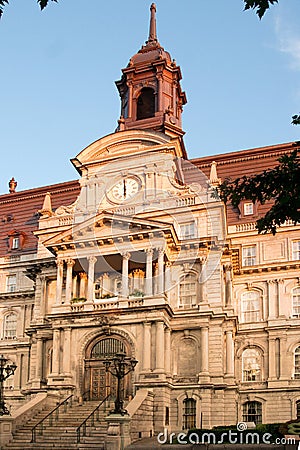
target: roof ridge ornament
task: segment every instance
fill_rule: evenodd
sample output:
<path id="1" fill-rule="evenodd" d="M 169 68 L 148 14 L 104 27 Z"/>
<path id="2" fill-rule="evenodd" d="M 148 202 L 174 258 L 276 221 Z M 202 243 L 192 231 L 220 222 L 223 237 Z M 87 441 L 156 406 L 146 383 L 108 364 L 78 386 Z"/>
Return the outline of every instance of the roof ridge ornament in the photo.
<path id="1" fill-rule="evenodd" d="M 148 41 L 146 41 L 146 45 L 150 45 L 153 44 L 158 43 L 156 28 L 156 4 L 154 3 L 152 3 L 150 7 L 151 17 L 150 16 L 150 21 L 149 34 Z"/>

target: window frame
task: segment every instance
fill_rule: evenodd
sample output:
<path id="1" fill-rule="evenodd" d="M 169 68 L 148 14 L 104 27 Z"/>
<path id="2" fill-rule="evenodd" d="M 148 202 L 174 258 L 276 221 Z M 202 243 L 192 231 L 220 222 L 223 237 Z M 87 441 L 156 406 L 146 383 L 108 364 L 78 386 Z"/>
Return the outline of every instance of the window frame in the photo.
<path id="1" fill-rule="evenodd" d="M 254 214 L 254 206 L 253 202 L 245 202 L 243 205 L 243 215 L 246 216 L 250 216 Z"/>
<path id="2" fill-rule="evenodd" d="M 295 318 L 300 318 L 300 287 L 298 286 L 297 286 L 293 288 L 291 293 L 292 295 L 292 317 Z M 296 295 L 295 293 L 298 289 L 298 293 Z M 294 312 L 297 311 L 298 309 L 298 312 Z"/>
<path id="3" fill-rule="evenodd" d="M 198 291 L 197 276 L 194 272 L 190 272 L 189 273 L 182 275 L 178 286 L 178 302 L 179 308 L 183 309 L 194 308 L 197 306 L 197 295 Z M 185 288 L 187 284 L 188 285 L 190 285 L 194 284 L 194 290 L 189 289 L 189 290 L 184 293 L 182 293 L 182 288 Z M 192 300 L 189 302 L 185 301 L 184 303 L 181 299 L 186 299 L 189 298 Z M 194 281 L 190 281 L 186 280 L 190 277 L 194 277 Z"/>
<path id="4" fill-rule="evenodd" d="M 262 380 L 262 355 L 260 350 L 256 348 L 252 347 L 248 347 L 243 350 L 242 355 L 242 382 L 261 382 Z M 248 352 L 256 352 L 257 358 L 258 363 L 256 362 L 259 368 L 258 369 L 252 368 L 249 369 L 245 368 L 245 361 L 246 357 L 245 353 Z M 252 355 L 253 356 L 249 355 L 248 359 L 254 358 L 256 356 Z M 251 377 L 251 373 L 252 371 L 252 375 Z M 255 372 L 256 369 L 256 374 Z"/>
<path id="5" fill-rule="evenodd" d="M 294 353 L 294 371 L 293 378 L 299 380 L 300 378 L 300 345 L 299 345 L 295 348 Z"/>
<path id="6" fill-rule="evenodd" d="M 248 401 L 243 404 L 243 410 L 242 412 L 243 422 L 253 422 L 257 425 L 262 423 L 262 403 L 257 401 Z M 254 411 L 255 409 L 255 412 L 250 412 L 252 407 Z"/>
<path id="7" fill-rule="evenodd" d="M 185 430 L 189 430 L 195 428 L 196 428 L 197 414 L 197 401 L 193 398 L 185 398 L 183 401 L 183 406 L 182 425 L 182 429 Z"/>
<path id="8" fill-rule="evenodd" d="M 253 245 L 246 245 L 242 247 L 242 266 L 244 267 L 248 267 L 255 266 L 257 263 L 257 245 L 255 244 L 251 244 Z M 245 252 L 250 249 L 254 250 L 253 254 L 246 255 Z"/>
<path id="9" fill-rule="evenodd" d="M 195 221 L 189 221 L 191 222 L 186 222 L 179 224 L 180 232 L 180 239 L 183 240 L 193 239 L 197 237 L 196 234 L 196 225 Z"/>
<path id="10" fill-rule="evenodd" d="M 292 243 L 292 259 L 293 261 L 300 260 L 300 240 L 293 240 Z M 294 249 L 295 244 L 297 244 L 297 249 Z"/>
<path id="11" fill-rule="evenodd" d="M 17 291 L 17 275 L 15 274 L 8 274 L 6 277 L 6 293 L 13 293 Z M 8 280 L 11 280 L 14 279 L 14 283 L 12 283 Z"/>
<path id="12" fill-rule="evenodd" d="M 261 321 L 262 319 L 262 306 L 261 295 L 259 291 L 255 290 L 248 290 L 250 291 L 246 291 L 241 294 L 241 322 L 244 323 L 256 323 Z M 256 302 L 256 306 L 252 306 L 251 310 L 248 308 L 244 308 L 245 304 L 249 304 L 251 301 L 253 305 L 254 300 Z M 251 298 L 253 299 L 249 298 L 251 294 L 255 294 L 256 298 L 257 299 Z M 246 296 L 248 296 L 248 299 L 246 299 Z"/>
<path id="13" fill-rule="evenodd" d="M 11 311 L 11 312 L 5 314 L 3 322 L 3 339 L 16 339 L 17 337 L 17 315 L 16 313 Z M 16 325 L 13 327 L 9 326 L 9 328 L 7 325 L 12 323 Z M 9 317 L 10 318 L 14 316 L 14 320 L 12 321 L 8 321 Z M 12 332 L 13 330 L 13 334 Z"/>

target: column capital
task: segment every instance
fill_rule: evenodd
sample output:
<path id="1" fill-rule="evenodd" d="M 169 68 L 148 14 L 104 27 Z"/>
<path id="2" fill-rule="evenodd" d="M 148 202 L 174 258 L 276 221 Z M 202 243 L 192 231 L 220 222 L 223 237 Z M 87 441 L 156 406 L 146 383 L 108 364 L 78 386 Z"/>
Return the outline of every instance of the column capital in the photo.
<path id="1" fill-rule="evenodd" d="M 153 255 L 153 249 L 151 248 L 146 248 L 145 251 L 148 257 L 148 255 L 154 256 Z"/>
<path id="2" fill-rule="evenodd" d="M 87 279 L 87 273 L 85 272 L 79 272 L 79 275 L 80 279 Z"/>
<path id="3" fill-rule="evenodd" d="M 129 260 L 131 256 L 132 255 L 128 252 L 125 252 L 121 253 L 121 254 L 123 258 L 124 259 Z"/>
<path id="4" fill-rule="evenodd" d="M 165 250 L 164 251 L 164 247 L 157 247 L 156 249 L 159 255 L 159 256 L 163 254 L 164 254 Z"/>
<path id="5" fill-rule="evenodd" d="M 59 267 L 63 267 L 64 263 L 64 260 L 61 258 L 57 258 L 56 261 L 56 265 Z"/>
<path id="6" fill-rule="evenodd" d="M 173 265 L 172 264 L 170 261 L 166 261 L 165 264 L 166 267 L 169 268 Z"/>
<path id="7" fill-rule="evenodd" d="M 94 256 L 90 256 L 87 258 L 89 262 L 89 264 L 95 264 L 97 262 L 97 258 Z"/>
<path id="8" fill-rule="evenodd" d="M 225 263 L 223 267 L 224 267 L 225 272 L 231 271 L 232 269 L 232 265 L 229 263 Z"/>
<path id="9" fill-rule="evenodd" d="M 73 258 L 70 258 L 66 259 L 66 263 L 68 267 L 69 266 L 73 267 L 75 264 L 75 260 L 71 259 Z"/>

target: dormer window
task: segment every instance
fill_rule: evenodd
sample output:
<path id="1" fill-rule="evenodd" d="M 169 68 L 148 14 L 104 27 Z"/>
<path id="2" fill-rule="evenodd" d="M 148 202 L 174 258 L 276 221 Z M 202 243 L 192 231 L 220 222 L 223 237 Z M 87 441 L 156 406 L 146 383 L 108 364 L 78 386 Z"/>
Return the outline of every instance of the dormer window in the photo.
<path id="1" fill-rule="evenodd" d="M 19 248 L 20 240 L 20 238 L 18 237 L 14 237 L 12 240 L 12 247 L 10 247 L 14 250 Z"/>
<path id="2" fill-rule="evenodd" d="M 248 203 L 244 203 L 243 207 L 244 211 L 244 215 L 246 216 L 249 215 L 253 215 L 254 211 L 253 204 L 252 202 L 246 202 Z"/>
<path id="3" fill-rule="evenodd" d="M 8 235 L 8 246 L 10 251 L 14 251 L 22 249 L 23 247 L 25 235 L 24 233 L 16 230 L 12 230 Z"/>

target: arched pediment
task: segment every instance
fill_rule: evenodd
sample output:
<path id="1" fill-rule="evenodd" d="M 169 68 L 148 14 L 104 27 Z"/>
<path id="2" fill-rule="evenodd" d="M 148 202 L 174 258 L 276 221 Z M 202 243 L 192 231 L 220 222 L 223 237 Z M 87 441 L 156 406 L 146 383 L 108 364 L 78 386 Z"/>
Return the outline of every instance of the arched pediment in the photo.
<path id="1" fill-rule="evenodd" d="M 129 130 L 110 134 L 94 142 L 81 151 L 76 157 L 71 160 L 76 169 L 81 173 L 83 172 L 83 168 L 90 165 L 100 164 L 106 162 L 113 161 L 118 158 L 141 155 L 151 152 L 160 151 L 168 149 L 174 152 L 177 157 L 182 157 L 182 149 L 178 139 L 173 139 L 166 135 L 160 132 L 137 130 Z"/>

